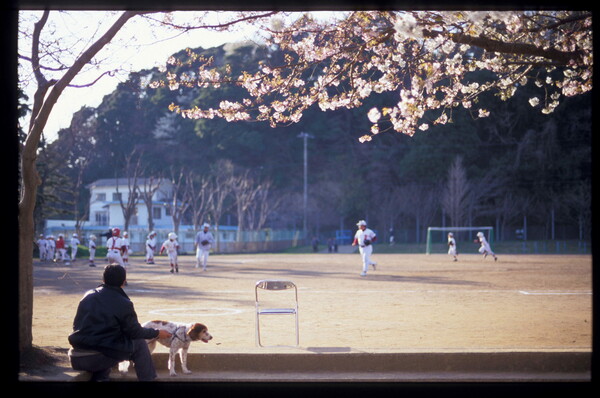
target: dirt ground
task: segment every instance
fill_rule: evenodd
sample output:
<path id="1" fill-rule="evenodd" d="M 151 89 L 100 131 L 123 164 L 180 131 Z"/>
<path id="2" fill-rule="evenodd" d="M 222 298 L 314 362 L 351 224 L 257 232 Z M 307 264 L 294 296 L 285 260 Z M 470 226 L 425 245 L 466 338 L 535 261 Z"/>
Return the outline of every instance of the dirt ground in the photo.
<path id="1" fill-rule="evenodd" d="M 180 256 L 179 273 L 170 274 L 166 256 L 158 256 L 156 265 L 147 265 L 140 256 L 130 259 L 126 292 L 134 303 L 140 322 L 156 319 L 205 323 L 215 338 L 208 344 L 192 344 L 189 352 L 245 352 L 257 350 L 255 328 L 255 282 L 264 279 L 284 279 L 293 281 L 298 287 L 300 347 L 309 350 L 389 352 L 430 351 L 592 350 L 592 260 L 590 255 L 499 255 L 498 262 L 475 255 L 461 255 L 458 262 L 452 262 L 448 255 L 400 254 L 378 254 L 375 247 L 376 270 L 370 270 L 366 277 L 360 277 L 361 264 L 359 254 L 273 254 L 211 255 L 207 272 L 194 268 L 195 257 Z M 34 262 L 34 294 L 33 345 L 65 352 L 69 345 L 67 340 L 78 303 L 84 293 L 100 283 L 105 262 L 101 259 L 96 268 L 89 267 L 86 260 L 79 260 L 69 266 Z M 272 316 L 261 322 L 263 344 L 294 344 L 294 317 Z"/>

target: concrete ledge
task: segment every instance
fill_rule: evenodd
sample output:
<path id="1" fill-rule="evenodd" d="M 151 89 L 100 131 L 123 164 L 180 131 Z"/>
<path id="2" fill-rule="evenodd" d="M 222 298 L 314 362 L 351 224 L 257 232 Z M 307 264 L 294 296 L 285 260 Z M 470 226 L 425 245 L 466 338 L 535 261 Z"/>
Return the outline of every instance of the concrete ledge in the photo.
<path id="1" fill-rule="evenodd" d="M 592 354 L 588 352 L 523 352 L 387 353 L 330 353 L 326 354 L 306 353 L 284 353 L 188 354 L 188 367 L 194 372 L 190 375 L 184 375 L 180 369 L 179 357 L 176 361 L 177 376 L 170 377 L 167 369 L 168 353 L 153 353 L 154 361 L 162 381 L 255 381 L 260 382 L 283 381 L 570 381 L 591 381 Z M 125 378 L 134 376 L 132 370 Z M 121 375 L 114 375 L 117 380 Z"/>
<path id="2" fill-rule="evenodd" d="M 459 371 L 468 372 L 583 372 L 591 370 L 591 353 L 575 352 L 498 352 L 494 353 L 468 352 L 470 353 L 458 352 L 454 353 L 331 353 L 325 354 L 303 353 L 227 354 L 188 354 L 188 368 L 200 371 L 226 370 L 231 371 L 258 370 L 266 372 L 278 371 L 295 372 L 391 372 Z M 155 353 L 153 356 L 157 369 L 166 369 L 168 358 L 167 353 Z M 177 357 L 177 367 L 181 363 Z"/>

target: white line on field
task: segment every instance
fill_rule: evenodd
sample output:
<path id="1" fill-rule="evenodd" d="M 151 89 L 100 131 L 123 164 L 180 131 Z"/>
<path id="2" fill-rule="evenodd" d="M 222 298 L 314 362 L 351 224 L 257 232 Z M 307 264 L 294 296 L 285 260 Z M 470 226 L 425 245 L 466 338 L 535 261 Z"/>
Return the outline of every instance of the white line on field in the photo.
<path id="1" fill-rule="evenodd" d="M 574 292 L 572 291 L 565 292 L 551 291 L 530 291 L 506 289 L 505 290 L 499 289 L 492 290 L 488 289 L 484 290 L 471 290 L 451 289 L 437 290 L 433 289 L 423 290 L 419 289 L 405 290 L 362 290 L 358 291 L 354 290 L 316 290 L 306 287 L 300 287 L 298 292 L 321 294 L 355 294 L 359 293 L 364 294 L 377 294 L 412 293 L 454 293 L 458 292 L 463 293 L 516 293 L 526 295 L 590 295 L 594 293 L 587 291 Z M 203 293 L 210 294 L 253 294 L 253 291 L 247 290 L 207 290 Z"/>
<path id="2" fill-rule="evenodd" d="M 523 291 L 519 291 L 520 294 L 527 295 L 590 295 L 593 293 L 591 292 L 556 292 L 550 291 L 542 292 L 538 291 L 534 292 Z"/>
<path id="3" fill-rule="evenodd" d="M 168 309 L 160 309 L 149 311 L 149 313 L 156 315 L 172 316 L 176 315 L 195 316 L 215 316 L 232 315 L 239 314 L 245 311 L 240 309 L 222 308 L 211 308 L 206 310 L 195 308 L 170 308 Z M 207 312 L 209 311 L 218 311 L 216 312 Z"/>

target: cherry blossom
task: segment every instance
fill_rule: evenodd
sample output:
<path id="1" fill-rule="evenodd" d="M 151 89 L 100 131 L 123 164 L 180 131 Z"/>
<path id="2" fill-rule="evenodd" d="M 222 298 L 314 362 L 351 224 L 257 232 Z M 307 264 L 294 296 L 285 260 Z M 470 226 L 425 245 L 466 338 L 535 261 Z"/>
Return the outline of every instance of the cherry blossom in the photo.
<path id="1" fill-rule="evenodd" d="M 284 54 L 282 62 L 265 61 L 255 73 L 244 72 L 238 76 L 231 76 L 229 68 L 212 66 L 208 59 L 196 75 L 174 75 L 175 66 L 186 61 L 171 59 L 167 60 L 165 82 L 154 83 L 153 87 L 165 85 L 172 89 L 188 88 L 193 82 L 200 87 L 217 87 L 225 83 L 238 85 L 247 91 L 247 97 L 241 102 L 222 102 L 218 108 L 200 109 L 183 109 L 174 104 L 171 109 L 188 118 L 205 118 L 220 117 L 230 121 L 255 119 L 267 121 L 273 126 L 299 122 L 305 109 L 315 105 L 324 111 L 362 107 L 364 99 L 375 93 L 392 92 L 398 95 L 398 103 L 370 109 L 365 117 L 373 124 L 369 132 L 358 132 L 360 142 L 371 142 L 373 135 L 386 131 L 395 131 L 410 135 L 429 129 L 430 125 L 451 123 L 451 109 L 461 107 L 469 110 L 478 117 L 488 117 L 493 110 L 478 108 L 477 96 L 492 91 L 502 101 L 510 100 L 521 87 L 530 83 L 539 88 L 542 101 L 537 97 L 528 100 L 531 105 L 545 114 L 551 113 L 565 97 L 583 94 L 591 90 L 593 73 L 592 13 L 587 11 L 541 11 L 364 11 L 347 13 L 332 21 L 317 21 L 304 14 L 287 25 L 280 24 L 276 30 L 262 27 L 269 33 L 264 44 Z M 472 72 L 486 71 L 486 81 L 474 79 Z M 193 54 L 188 54 L 190 60 L 199 61 Z"/>

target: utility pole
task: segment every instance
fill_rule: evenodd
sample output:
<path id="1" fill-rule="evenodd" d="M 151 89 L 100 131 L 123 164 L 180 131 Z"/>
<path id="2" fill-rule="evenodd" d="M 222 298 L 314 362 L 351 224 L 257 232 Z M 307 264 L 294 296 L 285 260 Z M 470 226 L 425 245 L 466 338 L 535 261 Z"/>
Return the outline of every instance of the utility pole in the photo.
<path id="1" fill-rule="evenodd" d="M 308 162 L 307 141 L 308 138 L 313 138 L 313 136 L 305 132 L 301 132 L 298 136 L 299 138 L 303 138 L 304 142 L 304 182 L 303 205 L 303 232 L 306 239 L 307 236 L 307 166 Z"/>

